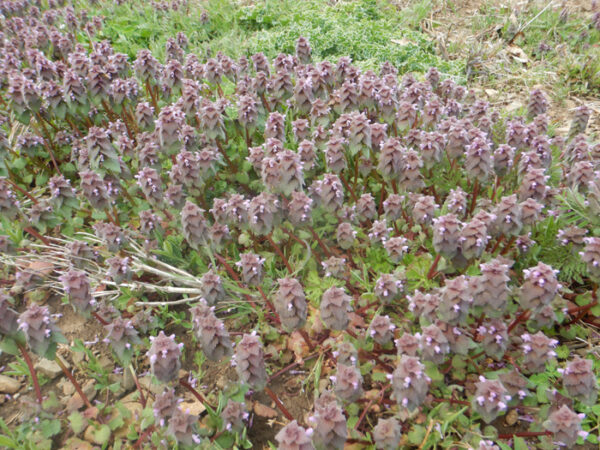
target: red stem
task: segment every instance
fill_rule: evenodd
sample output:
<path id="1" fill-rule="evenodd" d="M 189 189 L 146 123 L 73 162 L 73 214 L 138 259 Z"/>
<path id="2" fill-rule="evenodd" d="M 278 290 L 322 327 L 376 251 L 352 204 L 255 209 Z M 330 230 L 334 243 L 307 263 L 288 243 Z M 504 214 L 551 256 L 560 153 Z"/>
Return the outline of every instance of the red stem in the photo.
<path id="1" fill-rule="evenodd" d="M 368 304 L 356 310 L 355 313 L 359 315 L 365 312 L 371 308 L 371 307 L 379 305 L 379 303 L 378 301 L 374 301 L 374 302 Z"/>
<path id="2" fill-rule="evenodd" d="M 280 257 L 282 259 L 285 266 L 289 273 L 292 274 L 293 270 L 288 260 L 284 254 L 278 246 L 273 240 L 271 234 L 267 234 L 266 238 L 269 242 L 275 251 Z"/>
<path id="3" fill-rule="evenodd" d="M 108 322 L 101 317 L 97 312 L 91 312 L 92 316 L 96 318 L 104 327 L 110 323 Z"/>
<path id="4" fill-rule="evenodd" d="M 588 304 L 577 308 L 573 308 L 572 310 L 568 310 L 568 314 L 579 313 L 574 318 L 564 325 L 568 326 L 576 322 L 581 319 L 586 315 L 588 311 L 598 304 L 598 301 L 594 301 Z"/>
<path id="5" fill-rule="evenodd" d="M 503 249 L 500 253 L 502 255 L 503 255 L 507 254 L 510 249 L 511 248 L 513 243 L 515 242 L 516 238 L 515 236 L 512 236 Z"/>
<path id="6" fill-rule="evenodd" d="M 297 367 L 301 365 L 299 362 L 295 362 L 286 366 L 270 376 L 268 380 L 270 382 L 274 379 L 282 375 L 288 371 Z M 316 352 L 302 359 L 305 362 L 318 356 L 322 353 L 324 353 L 330 349 L 328 348 L 324 349 L 319 352 Z"/>
<path id="7" fill-rule="evenodd" d="M 529 318 L 530 312 L 531 311 L 527 310 L 518 315 L 514 320 L 509 326 L 507 330 L 507 334 L 511 334 L 509 333 L 521 322 L 525 321 Z"/>
<path id="8" fill-rule="evenodd" d="M 37 199 L 34 197 L 28 192 L 23 189 L 14 182 L 9 178 L 5 178 L 7 182 L 8 182 L 17 190 L 31 200 L 34 204 L 38 203 Z"/>
<path id="9" fill-rule="evenodd" d="M 279 409 L 286 418 L 291 421 L 295 419 L 294 418 L 289 412 L 278 398 L 274 392 L 268 387 L 263 388 L 267 394 L 275 403 Z"/>
<path id="10" fill-rule="evenodd" d="M 155 426 L 151 425 L 147 430 L 143 432 L 133 446 L 134 449 L 140 448 L 141 445 L 146 438 L 155 430 Z"/>
<path id="11" fill-rule="evenodd" d="M 144 409 L 146 406 L 146 399 L 143 393 L 143 391 L 139 383 L 139 381 L 137 375 L 133 372 L 132 368 L 127 368 L 124 370 L 130 370 L 135 383 L 136 387 L 140 394 L 140 401 Z"/>
<path id="12" fill-rule="evenodd" d="M 314 346 L 312 343 L 308 334 L 304 329 L 299 329 L 301 330 L 298 330 L 303 339 L 309 348 L 309 352 L 310 350 L 312 352 L 314 350 Z"/>
<path id="13" fill-rule="evenodd" d="M 496 437 L 499 439 L 510 439 L 514 437 L 529 437 L 548 436 L 552 436 L 553 434 L 552 432 L 548 431 L 542 431 L 538 432 L 516 432 L 512 433 L 500 434 Z"/>
<path id="14" fill-rule="evenodd" d="M 147 93 L 150 95 L 155 114 L 158 114 L 159 111 L 157 102 L 154 96 L 154 94 L 151 86 L 150 85 L 149 80 L 146 80 L 146 84 L 145 82 Z"/>
<path id="15" fill-rule="evenodd" d="M 201 403 L 206 404 L 212 407 L 208 402 L 205 397 L 201 394 L 192 386 L 184 379 L 183 378 L 179 380 L 179 384 L 184 387 L 194 395 Z"/>
<path id="16" fill-rule="evenodd" d="M 42 241 L 45 245 L 49 245 L 51 243 L 50 242 L 47 238 L 43 236 L 34 229 L 31 227 L 27 227 L 23 229 L 25 231 Z"/>
<path id="17" fill-rule="evenodd" d="M 441 258 L 441 254 L 438 253 L 435 258 L 427 274 L 427 279 L 430 280 L 434 278 L 437 274 L 436 269 L 439 262 Z"/>
<path id="18" fill-rule="evenodd" d="M 54 167 L 57 173 L 62 174 L 60 170 L 57 162 L 54 155 L 53 150 L 55 150 L 52 142 L 47 128 L 39 113 L 37 112 L 36 117 L 43 130 L 47 143 L 45 146 L 51 158 Z"/>
<path id="19" fill-rule="evenodd" d="M 329 257 L 333 256 L 332 255 L 330 251 L 320 238 L 312 226 L 307 227 L 325 254 Z"/>
<path id="20" fill-rule="evenodd" d="M 448 402 L 451 404 L 458 404 L 468 406 L 472 405 L 469 403 L 471 402 L 461 400 L 451 399 L 453 398 L 448 399 L 442 398 L 433 398 L 433 402 L 439 403 Z"/>
<path id="21" fill-rule="evenodd" d="M 498 248 L 500 244 L 504 239 L 504 235 L 501 235 L 496 242 L 493 248 L 491 249 L 490 253 L 492 254 L 496 253 L 495 252 Z"/>
<path id="22" fill-rule="evenodd" d="M 31 375 L 37 400 L 40 405 L 42 404 L 43 400 L 41 391 L 38 379 L 32 361 L 26 348 L 21 344 L 17 344 L 18 347 L 27 365 Z"/>
<path id="23" fill-rule="evenodd" d="M 479 182 L 477 178 L 476 178 L 474 183 L 474 187 L 473 189 L 471 202 L 469 210 L 468 215 L 471 215 L 475 207 L 477 197 L 479 193 Z"/>
<path id="24" fill-rule="evenodd" d="M 257 286 L 257 288 L 259 292 L 263 298 L 269 309 L 272 313 L 274 317 L 275 320 L 278 324 L 281 323 L 279 316 L 274 307 L 272 303 L 267 297 L 262 288 L 263 287 Z"/>
<path id="25" fill-rule="evenodd" d="M 67 377 L 73 385 L 75 389 L 84 403 L 85 403 L 88 408 L 92 408 L 92 405 L 79 384 L 74 377 L 71 372 L 64 364 L 58 355 L 55 360 L 61 368 L 63 372 Z"/>
<path id="26" fill-rule="evenodd" d="M 342 182 L 346 188 L 349 192 L 354 202 L 358 201 L 355 193 L 351 186 L 348 183 L 344 176 L 340 173 L 340 178 Z"/>

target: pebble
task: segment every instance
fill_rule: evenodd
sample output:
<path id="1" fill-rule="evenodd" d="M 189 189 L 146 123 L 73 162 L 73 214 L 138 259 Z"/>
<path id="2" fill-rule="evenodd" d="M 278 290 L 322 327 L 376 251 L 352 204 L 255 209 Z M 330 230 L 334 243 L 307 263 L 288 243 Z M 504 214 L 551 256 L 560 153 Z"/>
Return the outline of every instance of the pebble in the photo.
<path id="1" fill-rule="evenodd" d="M 20 382 L 10 377 L 4 375 L 0 375 L 0 392 L 4 393 L 13 394 L 20 389 Z"/>
<path id="2" fill-rule="evenodd" d="M 61 368 L 55 361 L 46 359 L 42 357 L 34 366 L 35 370 L 41 373 L 51 379 L 54 379 L 63 373 Z M 69 364 L 61 358 L 61 360 L 67 368 L 69 368 Z"/>
<path id="3" fill-rule="evenodd" d="M 205 406 L 200 402 L 196 400 L 196 401 L 183 402 L 179 404 L 179 408 L 183 411 L 189 412 L 190 414 L 198 416 L 206 410 Z"/>
<path id="4" fill-rule="evenodd" d="M 152 383 L 152 378 L 150 375 L 146 375 L 146 376 L 139 378 L 138 383 L 139 381 L 140 386 L 146 390 L 148 390 L 154 394 L 159 394 L 163 392 L 164 388 L 164 386 L 160 383 Z"/>

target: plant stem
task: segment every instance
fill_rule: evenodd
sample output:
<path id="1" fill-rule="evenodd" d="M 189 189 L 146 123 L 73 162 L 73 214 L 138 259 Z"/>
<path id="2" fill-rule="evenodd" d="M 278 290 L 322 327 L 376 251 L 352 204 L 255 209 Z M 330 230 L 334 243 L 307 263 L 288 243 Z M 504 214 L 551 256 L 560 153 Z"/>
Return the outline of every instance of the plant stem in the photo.
<path id="1" fill-rule="evenodd" d="M 132 375 L 135 384 L 137 389 L 140 394 L 140 404 L 141 402 L 143 408 L 147 407 L 146 406 L 146 399 L 144 395 L 137 376 L 135 372 L 132 364 L 129 364 L 129 369 Z"/>
<path id="2" fill-rule="evenodd" d="M 47 238 L 43 236 L 34 229 L 31 227 L 26 227 L 25 229 L 24 227 L 24 231 L 28 232 L 28 233 L 42 241 L 45 245 L 50 245 L 50 242 Z"/>
<path id="3" fill-rule="evenodd" d="M 549 431 L 531 432 L 527 431 L 529 432 L 518 432 L 502 434 L 497 435 L 498 439 L 510 439 L 514 437 L 530 437 L 547 436 L 551 436 L 554 434 L 553 433 Z"/>
<path id="4" fill-rule="evenodd" d="M 104 326 L 108 325 L 110 323 L 105 320 L 96 312 L 91 312 L 92 316 L 96 318 L 100 324 L 101 324 Z"/>
<path id="5" fill-rule="evenodd" d="M 309 244 L 308 243 L 303 241 L 299 238 L 290 230 L 286 228 L 282 229 L 295 241 L 301 245 L 305 247 L 309 246 Z M 320 258 L 316 252 L 310 252 L 314 255 L 319 267 L 320 267 L 321 263 L 321 259 Z"/>
<path id="6" fill-rule="evenodd" d="M 450 403 L 451 404 L 458 404 L 468 406 L 472 405 L 470 403 L 470 402 L 462 400 L 458 400 L 450 398 L 451 399 L 439 398 L 433 398 L 433 402 L 439 403 L 446 402 Z"/>
<path id="7" fill-rule="evenodd" d="M 282 251 L 278 246 L 273 240 L 272 238 L 272 234 L 271 233 L 266 236 L 266 238 L 269 242 L 275 251 L 280 257 L 282 259 L 285 266 L 289 273 L 292 274 L 293 270 L 288 260 Z"/>
<path id="8" fill-rule="evenodd" d="M 264 390 L 267 395 L 272 399 L 277 406 L 278 408 L 287 419 L 291 421 L 295 419 L 294 418 L 289 412 L 278 398 L 274 392 L 268 387 L 265 387 Z"/>
<path id="9" fill-rule="evenodd" d="M 468 215 L 471 215 L 475 207 L 476 202 L 479 192 L 480 184 L 479 186 L 479 181 L 476 177 L 473 188 L 471 202 L 469 209 Z"/>
<path id="10" fill-rule="evenodd" d="M 282 375 L 288 371 L 297 367 L 301 365 L 299 362 L 295 362 L 286 366 L 270 376 L 268 380 L 270 382 L 274 379 Z M 330 348 L 326 348 L 312 354 L 304 358 L 303 359 L 304 362 L 314 358 L 327 351 Z"/>
<path id="11" fill-rule="evenodd" d="M 507 254 L 510 249 L 515 241 L 516 241 L 516 236 L 512 236 L 503 249 L 500 253 L 502 255 L 503 255 Z"/>
<path id="12" fill-rule="evenodd" d="M 571 314 L 577 313 L 577 315 L 571 320 L 564 325 L 566 326 L 570 325 L 576 322 L 582 318 L 586 315 L 588 311 L 598 304 L 598 303 L 597 299 L 588 304 L 583 306 L 571 309 L 567 311 L 570 315 Z"/>
<path id="13" fill-rule="evenodd" d="M 314 346 L 312 343 L 308 334 L 304 329 L 297 330 L 309 348 L 309 351 L 314 351 Z"/>
<path id="14" fill-rule="evenodd" d="M 85 403 L 88 408 L 92 408 L 93 407 L 89 400 L 83 391 L 81 387 L 74 377 L 70 370 L 67 368 L 60 358 L 56 355 L 55 360 L 61 368 L 63 372 L 67 377 L 73 385 L 75 389 L 84 403 Z"/>
<path id="15" fill-rule="evenodd" d="M 505 239 L 504 235 L 501 235 L 497 240 L 493 248 L 491 249 L 490 254 L 492 254 L 493 255 L 498 248 L 501 242 Z"/>
<path id="16" fill-rule="evenodd" d="M 326 256 L 331 257 L 332 255 L 328 248 L 323 242 L 318 235 L 312 226 L 309 225 L 308 228 L 312 235 L 318 243 L 321 248 L 326 255 Z"/>
<path id="17" fill-rule="evenodd" d="M 158 114 L 159 111 L 157 102 L 154 96 L 154 94 L 151 86 L 149 80 L 146 80 L 145 86 L 146 86 L 147 93 L 150 95 L 155 114 Z"/>
<path id="18" fill-rule="evenodd" d="M 53 144 L 49 133 L 44 121 L 41 117 L 39 113 L 36 113 L 36 117 L 38 122 L 42 128 L 47 142 L 46 148 L 50 156 L 55 169 L 58 174 L 62 175 L 57 162 L 54 155 L 53 151 L 56 151 Z"/>
<path id="19" fill-rule="evenodd" d="M 357 200 L 356 194 L 350 185 L 345 178 L 343 174 L 340 173 L 340 178 L 342 182 L 346 188 L 349 192 L 354 202 L 358 201 Z"/>
<path id="20" fill-rule="evenodd" d="M 379 301 L 374 301 L 356 310 L 355 313 L 359 315 L 363 314 L 365 312 L 374 306 L 375 306 L 379 305 Z"/>
<path id="21" fill-rule="evenodd" d="M 277 323 L 280 324 L 281 322 L 280 318 L 274 307 L 272 303 L 267 297 L 264 291 L 261 286 L 257 286 L 257 289 L 263 298 L 269 309 L 272 313 Z"/>
<path id="22" fill-rule="evenodd" d="M 367 413 L 369 409 L 372 405 L 375 399 L 371 399 L 365 407 L 362 412 L 354 428 L 354 430 L 358 430 Z M 384 395 L 385 391 L 385 389 L 381 389 L 381 391 L 379 395 L 379 398 L 378 403 L 380 403 Z"/>
<path id="23" fill-rule="evenodd" d="M 179 384 L 183 387 L 185 388 L 193 394 L 201 403 L 206 404 L 212 407 L 208 402 L 205 397 L 201 394 L 192 386 L 184 379 L 183 378 L 179 380 Z"/>
<path id="24" fill-rule="evenodd" d="M 520 323 L 525 321 L 529 318 L 530 312 L 531 311 L 527 310 L 518 315 L 509 326 L 507 329 L 507 334 L 511 334 L 509 333 Z"/>
<path id="25" fill-rule="evenodd" d="M 427 279 L 430 280 L 434 278 L 437 274 L 436 269 L 439 262 L 441 258 L 441 254 L 438 253 L 435 258 L 427 274 Z"/>
<path id="26" fill-rule="evenodd" d="M 18 347 L 28 367 L 32 380 L 38 403 L 41 405 L 43 401 L 42 395 L 37 375 L 35 371 L 34 366 L 27 350 L 22 344 L 17 344 Z"/>
<path id="27" fill-rule="evenodd" d="M 34 197 L 28 192 L 19 186 L 13 181 L 9 178 L 5 178 L 5 180 L 9 183 L 17 190 L 31 200 L 34 204 L 38 203 L 37 199 Z"/>
<path id="28" fill-rule="evenodd" d="M 144 440 L 155 431 L 155 426 L 151 425 L 148 429 L 143 432 L 133 446 L 134 449 L 140 448 Z"/>

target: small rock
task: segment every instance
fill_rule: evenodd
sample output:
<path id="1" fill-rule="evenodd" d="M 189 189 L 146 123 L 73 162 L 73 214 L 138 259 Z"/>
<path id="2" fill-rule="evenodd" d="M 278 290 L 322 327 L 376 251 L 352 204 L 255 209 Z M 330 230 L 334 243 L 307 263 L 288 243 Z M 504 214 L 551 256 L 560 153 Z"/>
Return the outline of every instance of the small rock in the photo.
<path id="1" fill-rule="evenodd" d="M 220 389 L 220 390 L 224 390 L 228 383 L 228 379 L 226 375 L 225 374 L 221 374 L 217 380 L 216 383 L 216 387 Z"/>
<path id="2" fill-rule="evenodd" d="M 505 419 L 507 426 L 512 426 L 517 423 L 518 419 L 518 413 L 516 409 L 511 409 L 507 414 Z"/>
<path id="3" fill-rule="evenodd" d="M 205 406 L 200 402 L 198 401 L 192 401 L 188 402 L 183 402 L 179 404 L 179 408 L 183 411 L 185 411 L 193 415 L 198 416 L 206 410 Z"/>
<path id="4" fill-rule="evenodd" d="M 156 383 L 152 383 L 152 376 L 148 375 L 145 376 L 140 378 L 139 377 L 138 383 L 139 381 L 140 386 L 146 390 L 148 390 L 154 394 L 159 394 L 163 392 L 164 388 L 162 384 Z"/>
<path id="5" fill-rule="evenodd" d="M 131 403 L 136 402 L 140 400 L 140 394 L 138 390 L 136 390 L 132 392 L 123 397 L 121 400 L 124 403 Z M 150 398 L 146 400 L 150 403 Z"/>
<path id="6" fill-rule="evenodd" d="M 130 369 L 125 367 L 121 382 L 121 386 L 125 391 L 129 391 L 135 387 L 135 382 L 134 377 Z"/>
<path id="7" fill-rule="evenodd" d="M 268 418 L 272 418 L 277 417 L 278 414 L 277 411 L 261 403 L 255 401 L 253 409 L 255 413 L 259 416 Z"/>
<path id="8" fill-rule="evenodd" d="M 4 375 L 0 375 L 0 392 L 11 394 L 13 394 L 20 389 L 20 382 L 10 377 Z"/>
<path id="9" fill-rule="evenodd" d="M 59 386 L 62 390 L 64 395 L 70 397 L 75 391 L 75 389 L 71 382 L 67 379 L 63 379 L 59 385 Z"/>
<path id="10" fill-rule="evenodd" d="M 93 450 L 95 447 L 90 444 L 90 443 L 77 438 L 72 438 L 68 439 L 66 443 L 64 448 L 67 450 Z"/>
<path id="11" fill-rule="evenodd" d="M 114 368 L 114 364 L 113 360 L 109 357 L 105 355 L 103 355 L 98 358 L 98 362 L 104 369 L 112 371 Z"/>
<path id="12" fill-rule="evenodd" d="M 329 380 L 327 379 L 322 379 L 320 380 L 319 381 L 319 392 L 321 392 L 321 393 L 325 391 L 329 385 Z"/>
<path id="13" fill-rule="evenodd" d="M 57 377 L 63 373 L 61 368 L 55 361 L 46 359 L 41 357 L 40 360 L 34 365 L 35 370 L 41 373 L 51 379 L 51 380 Z M 65 360 L 61 358 L 61 360 L 66 367 L 69 368 L 69 364 Z"/>
<path id="14" fill-rule="evenodd" d="M 72 411 L 79 410 L 85 404 L 83 400 L 77 392 L 67 401 L 66 407 L 68 411 Z M 83 392 L 87 397 L 90 402 L 95 398 L 97 392 L 95 389 L 95 380 L 88 380 L 82 387 Z"/>

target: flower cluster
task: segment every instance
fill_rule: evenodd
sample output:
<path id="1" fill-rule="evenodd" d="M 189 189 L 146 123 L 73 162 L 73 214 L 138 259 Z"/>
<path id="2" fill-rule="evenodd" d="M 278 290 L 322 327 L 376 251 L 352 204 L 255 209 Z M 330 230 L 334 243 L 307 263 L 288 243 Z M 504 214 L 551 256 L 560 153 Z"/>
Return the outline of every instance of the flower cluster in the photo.
<path id="1" fill-rule="evenodd" d="M 193 328 L 196 337 L 205 356 L 212 361 L 219 361 L 223 358 L 229 356 L 233 353 L 233 349 L 229 334 L 223 322 L 214 315 L 214 307 L 210 308 L 202 298 L 200 303 L 190 309 Z"/>
<path id="2" fill-rule="evenodd" d="M 247 384 L 253 389 L 258 390 L 262 390 L 265 386 L 267 382 L 267 376 L 264 359 L 264 353 L 261 341 L 254 332 L 253 334 L 244 334 L 242 338 L 235 348 L 234 362 L 240 381 Z"/>
<path id="3" fill-rule="evenodd" d="M 183 343 L 176 344 L 175 335 L 167 336 L 161 330 L 158 335 L 150 338 L 152 344 L 147 354 L 153 374 L 160 382 L 167 383 L 176 379 L 181 366 L 180 356 L 183 347 Z"/>

